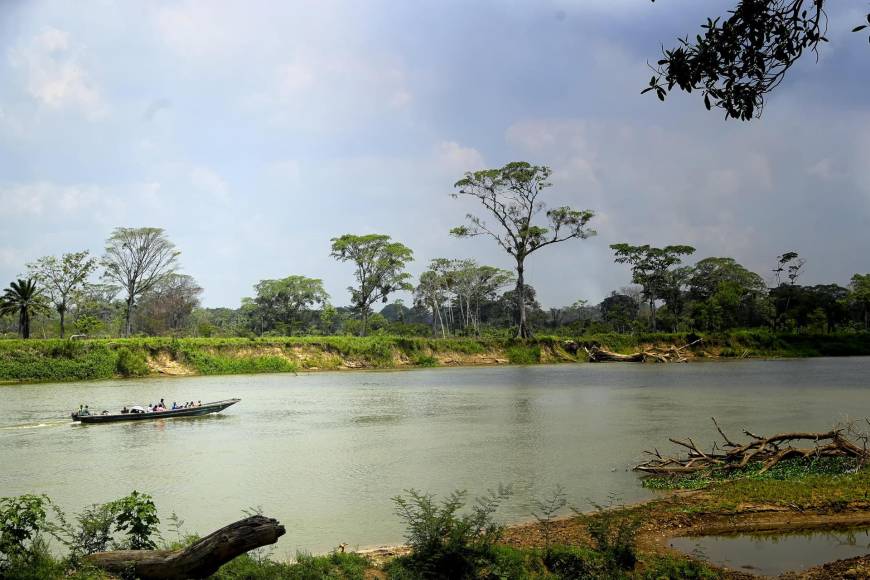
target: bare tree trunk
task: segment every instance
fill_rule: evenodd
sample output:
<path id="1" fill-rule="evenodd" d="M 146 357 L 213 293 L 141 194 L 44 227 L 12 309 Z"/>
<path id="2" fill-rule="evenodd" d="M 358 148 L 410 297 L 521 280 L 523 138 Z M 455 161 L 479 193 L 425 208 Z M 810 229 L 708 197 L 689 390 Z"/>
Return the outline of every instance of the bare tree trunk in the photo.
<path id="1" fill-rule="evenodd" d="M 525 305 L 524 280 L 524 266 L 522 261 L 518 260 L 516 269 L 517 273 L 517 281 L 516 290 L 519 314 L 519 322 L 516 337 L 522 339 L 531 338 L 532 335 L 528 326 Z"/>
<path id="2" fill-rule="evenodd" d="M 129 337 L 132 331 L 131 320 L 131 316 L 133 307 L 133 303 L 134 299 L 132 295 L 128 299 L 126 303 L 124 334 L 125 337 Z"/>
<path id="3" fill-rule="evenodd" d="M 161 550 L 126 550 L 98 553 L 85 557 L 89 563 L 108 572 L 126 577 L 129 573 L 143 580 L 178 580 L 192 578 L 205 578 L 215 573 L 221 566 L 247 551 L 266 545 L 274 544 L 286 531 L 275 519 L 257 515 L 243 519 L 220 529 L 184 549 L 175 551 Z"/>
<path id="4" fill-rule="evenodd" d="M 656 317 L 655 298 L 651 296 L 649 302 L 650 307 L 651 325 L 652 332 L 656 332 Z"/>
<path id="5" fill-rule="evenodd" d="M 65 336 L 65 308 L 58 309 L 60 320 L 60 337 L 62 340 Z"/>

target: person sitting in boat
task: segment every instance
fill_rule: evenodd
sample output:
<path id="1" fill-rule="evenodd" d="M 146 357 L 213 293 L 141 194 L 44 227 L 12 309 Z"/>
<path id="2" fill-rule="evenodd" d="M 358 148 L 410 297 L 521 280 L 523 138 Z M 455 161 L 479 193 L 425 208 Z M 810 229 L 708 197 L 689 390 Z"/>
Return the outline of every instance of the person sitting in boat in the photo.
<path id="1" fill-rule="evenodd" d="M 196 406 L 199 407 L 202 405 L 201 400 L 198 400 Z"/>
<path id="2" fill-rule="evenodd" d="M 129 411 L 130 413 L 134 413 L 136 414 L 141 413 L 145 413 L 145 409 L 141 406 L 135 405 L 137 406 L 132 406 Z"/>
<path id="3" fill-rule="evenodd" d="M 150 402 L 147 408 L 146 412 L 150 413 L 154 411 L 154 406 Z"/>
<path id="4" fill-rule="evenodd" d="M 88 405 L 85 405 L 83 409 L 80 409 L 79 415 L 82 416 L 90 416 L 91 414 Z"/>
<path id="5" fill-rule="evenodd" d="M 109 415 L 109 414 L 108 410 L 103 410 L 101 414 L 102 415 Z"/>
<path id="6" fill-rule="evenodd" d="M 179 408 L 176 402 L 174 401 L 173 400 L 172 406 L 172 410 L 175 410 Z"/>
<path id="7" fill-rule="evenodd" d="M 122 408 L 121 413 L 122 414 L 127 414 L 131 412 L 129 410 L 126 406 L 126 405 Z"/>

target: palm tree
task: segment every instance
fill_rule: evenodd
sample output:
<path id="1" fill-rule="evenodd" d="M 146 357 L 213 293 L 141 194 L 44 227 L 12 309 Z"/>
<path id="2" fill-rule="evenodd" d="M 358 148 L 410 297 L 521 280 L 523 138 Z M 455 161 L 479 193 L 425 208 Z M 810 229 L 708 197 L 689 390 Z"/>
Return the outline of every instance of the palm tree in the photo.
<path id="1" fill-rule="evenodd" d="M 17 282 L 12 282 L 0 297 L 0 315 L 17 314 L 18 320 L 19 332 L 24 339 L 28 339 L 30 335 L 30 320 L 33 315 L 48 311 L 42 294 L 42 290 L 37 288 L 36 282 L 32 279 L 18 279 Z"/>

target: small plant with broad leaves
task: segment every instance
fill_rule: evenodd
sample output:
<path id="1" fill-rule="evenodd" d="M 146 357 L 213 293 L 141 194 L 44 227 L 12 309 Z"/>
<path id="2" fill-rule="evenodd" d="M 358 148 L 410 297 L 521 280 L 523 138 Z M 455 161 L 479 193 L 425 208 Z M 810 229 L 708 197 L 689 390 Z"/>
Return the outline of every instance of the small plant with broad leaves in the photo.
<path id="1" fill-rule="evenodd" d="M 44 495 L 28 495 L 14 497 L 6 497 L 0 498 L 0 572 L 12 560 L 24 558 L 28 555 L 30 549 L 47 523 L 47 508 L 50 502 L 49 498 Z"/>
<path id="2" fill-rule="evenodd" d="M 110 504 L 115 514 L 115 525 L 117 530 L 126 533 L 127 537 L 124 543 L 126 547 L 133 550 L 156 549 L 157 545 L 152 538 L 158 535 L 159 520 L 156 508 L 151 496 L 134 490 L 130 495 L 115 501 Z"/>

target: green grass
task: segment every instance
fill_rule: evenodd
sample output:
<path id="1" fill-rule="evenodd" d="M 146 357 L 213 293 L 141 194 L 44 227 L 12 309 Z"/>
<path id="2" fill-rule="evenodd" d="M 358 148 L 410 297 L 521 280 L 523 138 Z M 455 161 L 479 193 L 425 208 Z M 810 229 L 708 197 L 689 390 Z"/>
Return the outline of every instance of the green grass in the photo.
<path id="1" fill-rule="evenodd" d="M 754 461 L 745 467 L 727 471 L 717 471 L 707 470 L 687 475 L 677 476 L 651 476 L 643 480 L 643 486 L 652 489 L 701 489 L 716 483 L 743 480 L 760 482 L 765 481 L 801 480 L 811 476 L 837 476 L 846 474 L 856 468 L 856 460 L 849 458 L 828 457 L 806 459 L 798 458 L 784 460 L 762 473 L 763 463 Z"/>
<path id="2" fill-rule="evenodd" d="M 582 349 L 577 357 L 572 357 L 563 350 L 564 340 L 571 339 L 584 346 L 602 345 L 618 352 L 631 352 L 646 344 L 684 346 L 699 337 L 691 333 L 660 333 L 656 334 L 604 334 L 570 337 L 540 335 L 526 342 L 507 337 L 428 338 L 378 335 L 366 337 L 346 336 L 316 336 L 239 338 L 235 337 L 187 338 L 154 337 L 122 339 L 62 340 L 58 339 L 0 340 L 0 382 L 50 382 L 103 379 L 121 376 L 142 376 L 149 373 L 148 360 L 165 355 L 203 375 L 273 372 L 294 372 L 303 368 L 336 368 L 342 365 L 369 368 L 394 368 L 407 359 L 415 366 L 426 367 L 436 365 L 436 354 L 474 357 L 488 352 L 504 356 L 513 364 L 536 364 L 546 360 L 585 360 Z M 704 336 L 704 342 L 692 348 L 699 354 L 705 351 L 720 352 L 722 356 L 801 357 L 805 356 L 870 355 L 870 333 L 852 333 L 817 335 L 772 334 L 768 329 L 751 329 Z M 306 357 L 297 356 L 301 349 Z"/>

